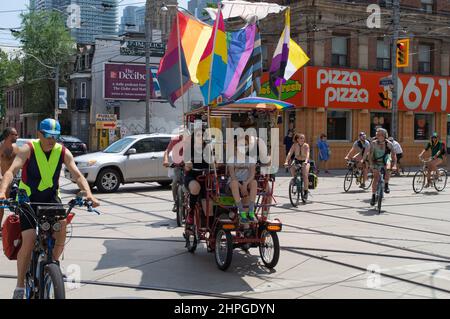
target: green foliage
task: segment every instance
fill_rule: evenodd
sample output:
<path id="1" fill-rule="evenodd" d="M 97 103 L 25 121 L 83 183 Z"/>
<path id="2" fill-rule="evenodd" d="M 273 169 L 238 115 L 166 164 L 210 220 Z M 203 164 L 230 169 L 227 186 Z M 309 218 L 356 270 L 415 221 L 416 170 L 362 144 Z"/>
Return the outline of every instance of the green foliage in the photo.
<path id="1" fill-rule="evenodd" d="M 24 63 L 25 67 L 25 101 L 24 112 L 42 113 L 49 115 L 53 113 L 54 107 L 54 68 L 57 64 L 61 66 L 60 79 L 60 86 L 64 85 L 65 74 L 62 70 L 66 70 L 65 64 L 69 63 L 70 56 L 75 53 L 76 45 L 65 25 L 65 18 L 61 13 L 53 11 L 32 11 L 21 15 L 22 19 L 21 31 L 15 34 L 15 37 L 21 41 L 25 59 Z M 43 64 L 50 67 L 46 67 Z"/>
<path id="2" fill-rule="evenodd" d="M 6 102 L 5 89 L 9 86 L 16 84 L 19 80 L 22 74 L 22 61 L 16 56 L 11 56 L 6 53 L 0 49 L 0 103 L 1 107 L 0 116 L 3 117 L 5 113 Z"/>

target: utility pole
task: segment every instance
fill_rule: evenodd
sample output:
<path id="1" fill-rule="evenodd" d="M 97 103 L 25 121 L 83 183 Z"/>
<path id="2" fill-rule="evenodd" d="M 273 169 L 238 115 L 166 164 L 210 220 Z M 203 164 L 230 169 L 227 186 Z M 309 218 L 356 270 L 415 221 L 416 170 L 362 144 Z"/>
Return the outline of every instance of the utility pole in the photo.
<path id="1" fill-rule="evenodd" d="M 150 134 L 150 118 L 151 96 L 150 87 L 151 83 L 150 60 L 150 47 L 152 40 L 152 32 L 153 34 L 152 25 L 152 9 L 150 4 L 150 0 L 146 0 L 145 28 L 145 56 L 146 64 L 145 69 L 146 67 L 146 99 L 145 122 L 145 132 Z"/>
<path id="2" fill-rule="evenodd" d="M 54 116 L 55 120 L 58 120 L 59 104 L 59 65 L 57 64 L 55 68 L 55 103 Z"/>
<path id="3" fill-rule="evenodd" d="M 391 65 L 393 86 L 392 95 L 392 122 L 390 135 L 396 139 L 398 132 L 397 133 L 398 111 L 397 99 L 398 93 L 398 69 L 396 64 L 397 58 L 397 43 L 399 36 L 400 11 L 399 0 L 393 0 L 393 28 L 392 49 L 391 47 L 392 53 Z"/>

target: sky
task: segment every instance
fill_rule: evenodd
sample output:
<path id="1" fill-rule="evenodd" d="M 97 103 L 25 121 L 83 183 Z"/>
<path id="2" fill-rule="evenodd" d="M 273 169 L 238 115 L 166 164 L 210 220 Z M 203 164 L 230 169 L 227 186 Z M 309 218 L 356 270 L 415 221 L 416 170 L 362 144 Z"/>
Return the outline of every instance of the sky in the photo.
<path id="1" fill-rule="evenodd" d="M 20 13 L 26 10 L 30 0 L 16 0 L 12 1 L 6 0 L 0 0 L 0 47 L 4 50 L 9 51 L 16 50 L 19 42 L 14 39 L 9 30 L 11 28 L 16 28 L 20 26 Z M 119 6 L 119 15 L 118 24 L 120 21 L 120 17 L 122 16 L 124 7 L 128 5 L 143 6 L 145 5 L 145 0 L 118 0 Z M 178 2 L 182 7 L 187 8 L 187 0 L 179 0 Z M 3 30 L 5 28 L 8 30 Z"/>

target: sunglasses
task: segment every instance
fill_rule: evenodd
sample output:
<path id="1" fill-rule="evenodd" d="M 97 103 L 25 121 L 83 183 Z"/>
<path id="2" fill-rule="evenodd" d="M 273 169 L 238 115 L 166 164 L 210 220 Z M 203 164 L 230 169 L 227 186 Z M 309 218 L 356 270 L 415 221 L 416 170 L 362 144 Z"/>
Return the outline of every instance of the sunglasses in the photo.
<path id="1" fill-rule="evenodd" d="M 40 130 L 41 134 L 45 137 L 44 138 L 48 139 L 49 138 L 55 139 L 55 140 L 59 138 L 60 135 L 58 134 L 56 135 L 48 133 L 41 131 Z"/>

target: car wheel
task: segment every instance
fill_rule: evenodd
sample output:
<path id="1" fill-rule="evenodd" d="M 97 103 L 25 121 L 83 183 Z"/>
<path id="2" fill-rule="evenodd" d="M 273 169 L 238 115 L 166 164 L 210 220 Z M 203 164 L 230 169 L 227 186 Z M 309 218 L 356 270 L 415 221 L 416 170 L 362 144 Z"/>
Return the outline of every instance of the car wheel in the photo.
<path id="1" fill-rule="evenodd" d="M 99 191 L 105 193 L 109 193 L 116 192 L 118 189 L 120 185 L 120 181 L 121 181 L 119 172 L 115 169 L 109 168 L 101 171 L 97 179 L 96 185 Z"/>
<path id="2" fill-rule="evenodd" d="M 158 182 L 158 184 L 165 188 L 170 186 L 172 182 L 171 181 L 167 181 L 165 182 Z"/>

